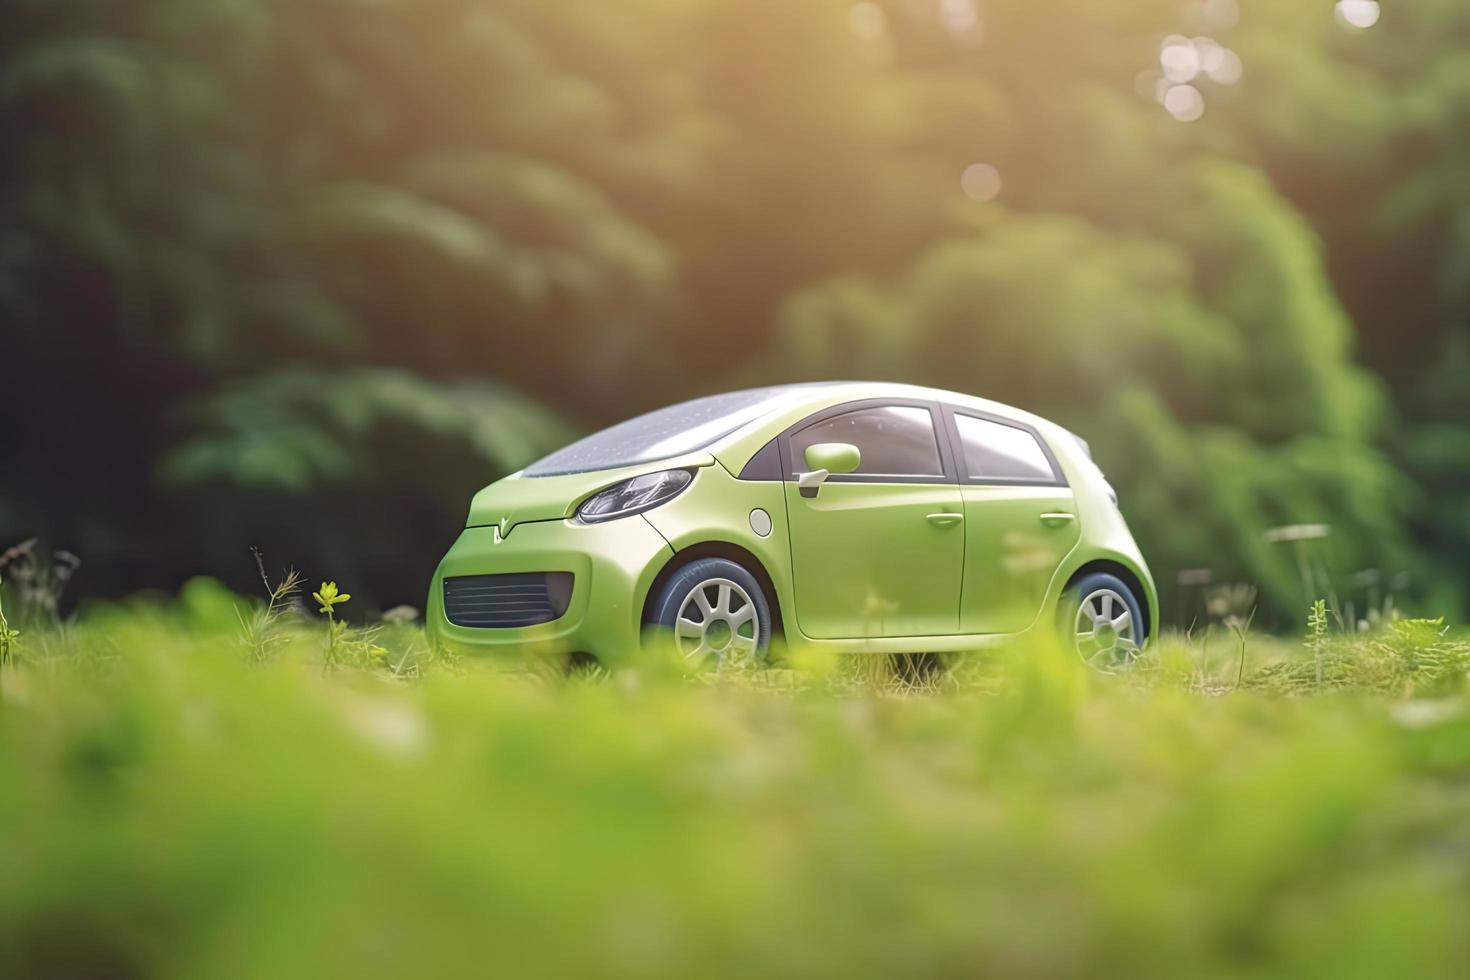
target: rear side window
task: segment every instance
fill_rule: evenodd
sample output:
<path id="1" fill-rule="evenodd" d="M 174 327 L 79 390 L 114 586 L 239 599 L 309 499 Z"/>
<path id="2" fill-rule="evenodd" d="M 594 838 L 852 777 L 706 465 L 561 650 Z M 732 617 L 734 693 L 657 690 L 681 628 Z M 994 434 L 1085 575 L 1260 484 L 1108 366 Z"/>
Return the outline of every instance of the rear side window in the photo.
<path id="1" fill-rule="evenodd" d="M 961 443 L 964 463 L 968 477 L 973 480 L 993 480 L 1006 482 L 1051 483 L 1059 482 L 1051 461 L 1034 435 L 1024 429 L 981 418 L 956 413 L 954 417 Z"/>
<path id="2" fill-rule="evenodd" d="M 861 455 L 860 465 L 853 475 L 880 477 L 942 477 L 944 472 L 931 413 L 928 408 L 907 406 L 880 406 L 857 410 L 820 421 L 790 435 L 793 472 L 806 470 L 805 453 L 807 448 L 817 443 L 847 443 L 857 446 Z"/>

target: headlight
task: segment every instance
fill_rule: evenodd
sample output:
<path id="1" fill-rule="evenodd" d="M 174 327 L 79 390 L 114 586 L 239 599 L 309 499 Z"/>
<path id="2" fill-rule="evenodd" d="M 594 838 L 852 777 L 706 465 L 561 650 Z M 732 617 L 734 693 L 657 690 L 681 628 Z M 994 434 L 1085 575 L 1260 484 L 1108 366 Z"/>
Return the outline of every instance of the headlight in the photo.
<path id="1" fill-rule="evenodd" d="M 584 523 L 594 523 L 607 521 L 639 513 L 661 505 L 679 494 L 692 482 L 693 474 L 683 469 L 664 471 L 635 477 L 601 491 L 586 499 L 577 509 L 576 518 Z"/>

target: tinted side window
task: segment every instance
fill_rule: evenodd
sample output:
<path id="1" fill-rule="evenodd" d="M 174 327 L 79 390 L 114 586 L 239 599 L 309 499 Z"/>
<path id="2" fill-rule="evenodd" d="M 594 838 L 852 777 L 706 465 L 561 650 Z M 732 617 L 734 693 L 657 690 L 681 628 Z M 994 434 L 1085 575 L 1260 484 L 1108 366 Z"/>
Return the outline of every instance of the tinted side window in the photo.
<path id="1" fill-rule="evenodd" d="M 965 469 L 970 479 L 979 480 L 989 479 L 1052 483 L 1058 480 L 1048 457 L 1035 437 L 1027 430 L 977 417 L 955 414 L 955 420 L 962 445 Z"/>
<path id="2" fill-rule="evenodd" d="M 820 421 L 793 434 L 790 438 L 793 471 L 799 472 L 806 469 L 805 452 L 809 446 L 819 443 L 849 443 L 857 446 L 861 454 L 861 462 L 854 474 L 872 476 L 909 476 L 940 477 L 944 472 L 931 414 L 928 408 L 903 406 L 883 406 L 861 409 Z"/>

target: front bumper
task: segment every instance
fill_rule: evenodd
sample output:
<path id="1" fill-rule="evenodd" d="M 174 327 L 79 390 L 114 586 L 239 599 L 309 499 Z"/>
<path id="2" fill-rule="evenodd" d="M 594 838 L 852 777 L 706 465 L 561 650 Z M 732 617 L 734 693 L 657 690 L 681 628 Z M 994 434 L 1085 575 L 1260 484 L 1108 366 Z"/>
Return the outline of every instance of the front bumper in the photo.
<path id="1" fill-rule="evenodd" d="M 467 527 L 442 560 L 432 579 L 425 615 L 429 640 L 467 656 L 505 654 L 540 656 L 588 653 L 606 664 L 625 660 L 638 651 L 643 601 L 658 570 L 673 553 L 668 543 L 641 514 L 601 524 L 584 525 L 567 519 L 517 524 L 504 539 L 497 540 L 494 527 Z M 519 628 L 478 628 L 453 625 L 445 616 L 442 581 L 449 577 L 507 573 L 568 571 L 575 577 L 567 612 L 554 621 Z"/>

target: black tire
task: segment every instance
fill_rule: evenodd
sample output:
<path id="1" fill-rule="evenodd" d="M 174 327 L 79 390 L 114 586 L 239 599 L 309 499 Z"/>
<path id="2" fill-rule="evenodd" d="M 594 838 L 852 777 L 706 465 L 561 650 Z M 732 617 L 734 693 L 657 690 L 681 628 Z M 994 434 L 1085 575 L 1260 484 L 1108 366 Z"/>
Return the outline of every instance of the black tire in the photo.
<path id="1" fill-rule="evenodd" d="M 690 659 L 696 656 L 687 649 L 689 642 L 681 639 L 676 628 L 678 618 L 698 589 L 705 589 L 706 600 L 720 601 L 719 583 L 727 582 L 737 586 L 745 595 L 740 597 L 731 589 L 729 603 L 734 616 L 712 615 L 710 621 L 724 619 L 726 624 L 744 615 L 744 599 L 748 598 L 755 615 L 747 637 L 744 623 L 731 629 L 732 643 L 723 650 L 754 653 L 752 659 L 763 662 L 769 651 L 773 618 L 769 601 L 756 577 L 741 565 L 729 559 L 711 557 L 698 559 L 681 568 L 663 584 L 651 609 L 649 625 L 656 627 L 682 659 Z M 707 650 L 696 658 L 704 661 L 712 651 Z M 746 650 L 748 640 L 753 641 L 753 650 Z"/>
<path id="2" fill-rule="evenodd" d="M 1083 576 L 1068 587 L 1061 605 L 1060 627 L 1065 640 L 1072 645 L 1082 660 L 1090 667 L 1106 673 L 1117 673 L 1130 668 L 1147 642 L 1147 624 L 1141 603 L 1131 587 L 1117 576 L 1104 572 L 1094 572 Z M 1091 609 L 1099 615 L 1106 606 L 1104 597 L 1109 592 L 1128 610 L 1132 632 L 1127 641 L 1135 645 L 1129 656 L 1126 648 L 1119 649 L 1118 655 L 1109 657 L 1103 649 L 1092 652 L 1084 648 L 1084 641 L 1080 635 L 1078 622 L 1081 615 L 1081 604 L 1091 596 Z"/>

